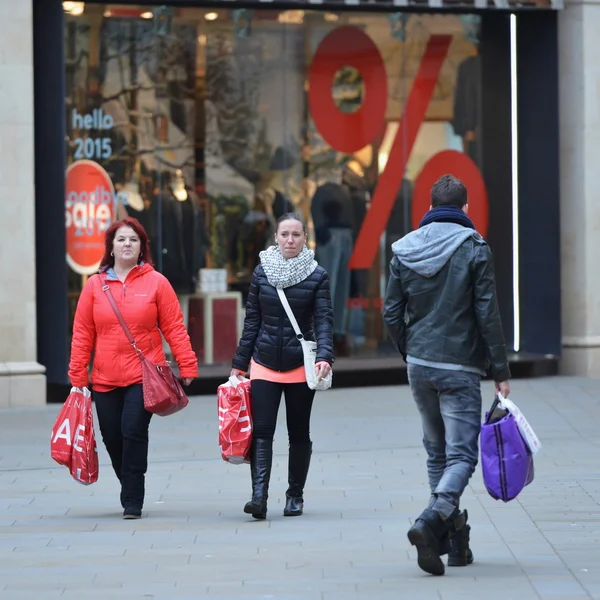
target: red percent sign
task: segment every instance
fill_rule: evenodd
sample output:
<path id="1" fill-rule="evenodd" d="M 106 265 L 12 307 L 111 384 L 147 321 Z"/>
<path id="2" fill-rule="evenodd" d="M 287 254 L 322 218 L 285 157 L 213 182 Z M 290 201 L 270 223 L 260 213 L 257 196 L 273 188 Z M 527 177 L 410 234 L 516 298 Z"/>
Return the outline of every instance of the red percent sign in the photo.
<path id="1" fill-rule="evenodd" d="M 377 46 L 364 31 L 353 26 L 343 26 L 332 31 L 323 39 L 314 56 L 309 73 L 309 106 L 316 127 L 327 143 L 335 150 L 349 154 L 364 148 L 384 132 L 388 93 L 385 66 Z M 349 269 L 368 269 L 372 265 L 404 176 L 408 160 L 425 117 L 453 36 L 432 34 L 429 39 L 404 109 L 385 169 L 381 174 L 373 196 L 371 205 L 357 239 L 349 265 Z M 429 208 L 431 186 L 442 175 L 450 173 L 462 180 L 469 191 L 469 214 L 479 232 L 485 237 L 488 224 L 488 198 L 483 178 L 476 164 L 466 154 L 446 149 L 429 159 L 415 180 L 412 201 L 412 224 L 415 229 Z M 333 98 L 332 90 L 335 74 L 344 67 L 355 67 L 364 81 L 365 99 L 358 111 L 349 114 L 340 111 Z"/>

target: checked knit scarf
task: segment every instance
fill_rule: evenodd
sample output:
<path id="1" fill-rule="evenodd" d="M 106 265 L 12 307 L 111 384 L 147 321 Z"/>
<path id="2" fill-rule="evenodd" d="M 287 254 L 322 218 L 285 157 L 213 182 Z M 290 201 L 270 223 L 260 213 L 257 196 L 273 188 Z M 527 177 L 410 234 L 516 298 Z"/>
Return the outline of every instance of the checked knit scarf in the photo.
<path id="1" fill-rule="evenodd" d="M 291 287 L 303 281 L 312 274 L 318 265 L 314 258 L 314 253 L 305 246 L 297 257 L 286 259 L 281 253 L 279 246 L 275 245 L 270 247 L 259 254 L 262 267 L 270 284 L 274 287 L 280 289 Z"/>

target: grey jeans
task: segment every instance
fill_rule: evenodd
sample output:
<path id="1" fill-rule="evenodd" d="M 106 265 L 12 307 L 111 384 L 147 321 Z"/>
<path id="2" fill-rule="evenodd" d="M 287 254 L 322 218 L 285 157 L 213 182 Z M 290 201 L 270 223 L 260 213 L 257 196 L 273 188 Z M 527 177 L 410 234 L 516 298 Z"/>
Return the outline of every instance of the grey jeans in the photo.
<path id="1" fill-rule="evenodd" d="M 423 431 L 423 443 L 428 455 L 427 465 L 431 496 L 429 507 L 437 511 L 443 519 L 448 518 L 459 506 L 460 498 L 477 466 L 479 453 L 478 440 L 480 431 L 482 402 L 479 375 L 468 372 L 441 369 L 408 364 L 408 377 L 414 399 L 421 415 Z"/>

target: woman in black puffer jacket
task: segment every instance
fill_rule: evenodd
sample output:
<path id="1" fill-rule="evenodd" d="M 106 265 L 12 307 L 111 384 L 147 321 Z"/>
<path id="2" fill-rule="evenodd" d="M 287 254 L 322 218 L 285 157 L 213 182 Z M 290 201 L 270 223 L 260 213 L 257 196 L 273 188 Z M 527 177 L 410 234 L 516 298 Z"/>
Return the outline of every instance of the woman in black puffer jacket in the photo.
<path id="1" fill-rule="evenodd" d="M 314 261 L 314 253 L 306 247 L 307 234 L 302 218 L 294 213 L 287 213 L 278 220 L 275 238 L 276 244 L 260 254 L 261 263 L 254 271 L 247 303 L 244 329 L 233 363 L 232 376 L 243 377 L 250 367 L 253 427 L 253 438 L 251 454 L 252 500 L 245 505 L 244 512 L 258 519 L 266 519 L 268 490 L 272 463 L 273 441 L 281 395 L 285 394 L 288 435 L 289 441 L 288 486 L 284 516 L 297 516 L 303 513 L 303 492 L 308 472 L 312 450 L 310 435 L 310 416 L 315 392 L 307 386 L 302 348 L 278 295 L 277 288 L 283 289 L 305 339 L 317 342 L 316 369 L 317 377 L 326 377 L 331 370 L 333 362 L 333 317 L 328 273 Z"/>

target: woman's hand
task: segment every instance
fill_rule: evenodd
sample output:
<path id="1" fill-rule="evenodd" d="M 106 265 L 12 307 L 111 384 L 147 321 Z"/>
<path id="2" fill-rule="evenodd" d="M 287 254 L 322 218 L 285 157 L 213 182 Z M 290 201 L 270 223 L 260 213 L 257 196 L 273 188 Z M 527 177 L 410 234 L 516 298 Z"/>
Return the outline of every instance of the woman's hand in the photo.
<path id="1" fill-rule="evenodd" d="M 242 379 L 246 377 L 246 372 L 245 372 L 235 368 L 231 370 L 230 377 L 234 377 L 238 379 Z"/>
<path id="2" fill-rule="evenodd" d="M 315 364 L 315 371 L 317 378 L 319 381 L 327 377 L 327 375 L 332 371 L 331 365 L 325 361 L 321 361 Z"/>
<path id="3" fill-rule="evenodd" d="M 183 383 L 185 386 L 189 386 L 193 380 L 193 378 L 183 378 Z"/>

